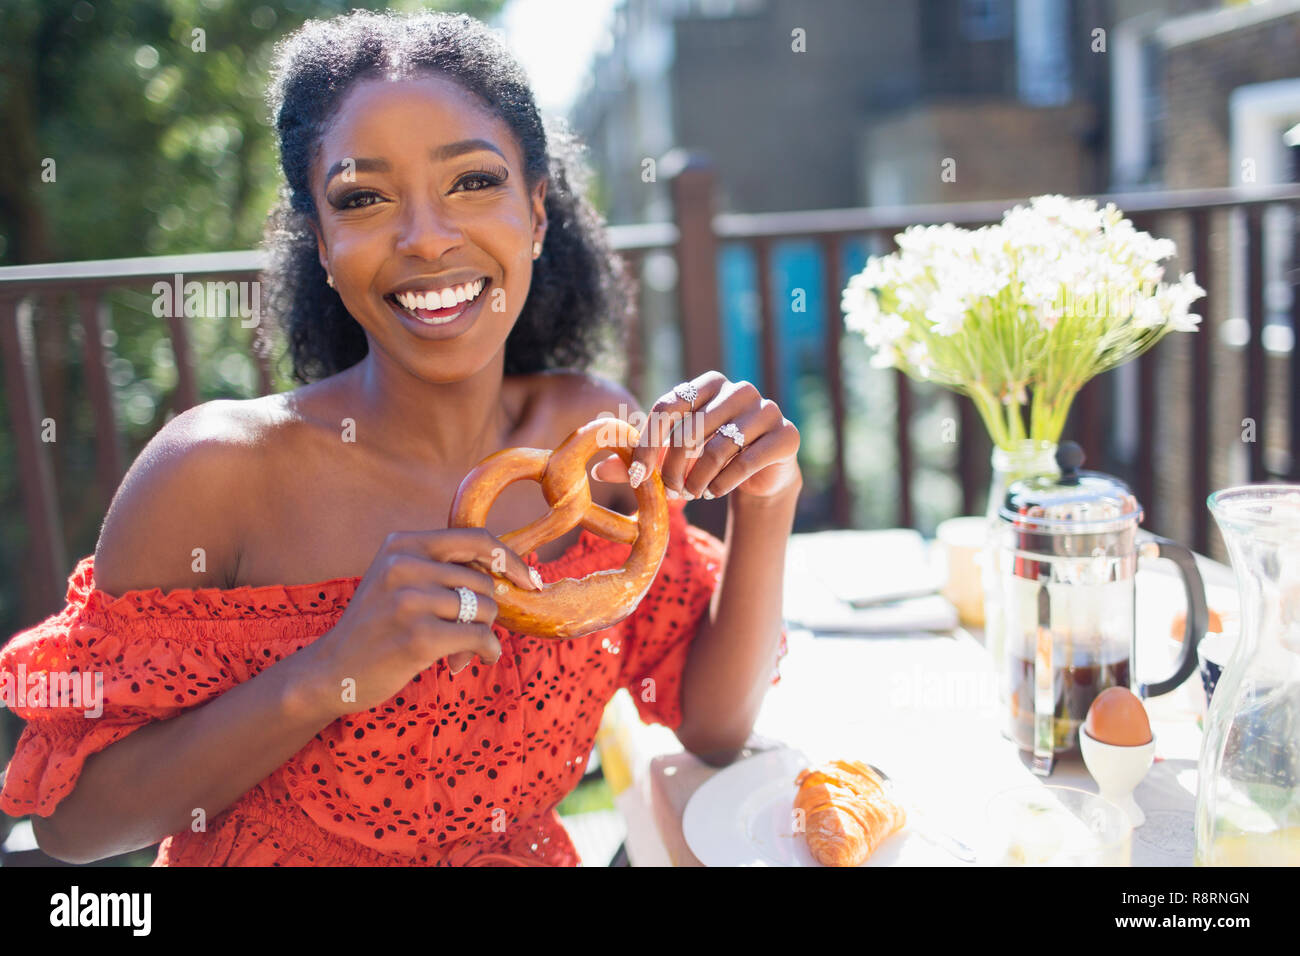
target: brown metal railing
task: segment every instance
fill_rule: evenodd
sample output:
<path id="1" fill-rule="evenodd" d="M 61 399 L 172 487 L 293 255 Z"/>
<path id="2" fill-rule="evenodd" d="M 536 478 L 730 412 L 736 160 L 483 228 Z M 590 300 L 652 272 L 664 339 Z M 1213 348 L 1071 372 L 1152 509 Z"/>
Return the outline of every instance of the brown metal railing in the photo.
<path id="1" fill-rule="evenodd" d="M 1100 202 L 1113 202 L 1140 228 L 1165 235 L 1180 217 L 1190 232 L 1191 260 L 1180 267 L 1193 270 L 1208 296 L 1195 305 L 1200 312 L 1223 308 L 1222 297 L 1216 300 L 1210 254 L 1211 213 L 1240 214 L 1246 223 L 1245 276 L 1250 337 L 1246 347 L 1245 414 L 1256 422 L 1255 442 L 1248 444 L 1250 482 L 1281 478 L 1300 480 L 1300 419 L 1295 412 L 1300 384 L 1300 348 L 1293 346 L 1290 356 L 1291 409 L 1288 441 L 1290 464 L 1287 474 L 1269 472 L 1265 462 L 1265 411 L 1270 382 L 1264 342 L 1264 248 L 1262 224 L 1265 209 L 1276 205 L 1300 209 L 1300 185 L 1274 187 L 1109 194 L 1095 197 Z M 764 277 L 772 243 L 807 238 L 819 242 L 827 271 L 827 379 L 835 440 L 832 488 L 832 512 L 836 525 L 847 526 L 852 512 L 843 445 L 845 413 L 839 343 L 842 327 L 838 243 L 851 236 L 873 236 L 888 250 L 893 248 L 893 236 L 910 225 L 951 223 L 972 228 L 995 222 L 1019 199 L 963 203 L 762 214 L 730 214 L 714 217 L 713 228 L 719 240 L 746 242 L 754 249 L 759 275 Z M 1194 380 L 1202 385 L 1188 396 L 1191 410 L 1189 495 L 1194 503 L 1191 546 L 1203 553 L 1209 549 L 1209 516 L 1203 504 L 1210 491 L 1212 381 L 1210 375 L 1211 333 L 1192 336 Z M 1161 508 L 1155 490 L 1154 443 L 1149 440 L 1157 414 L 1158 386 L 1154 354 L 1139 359 L 1139 434 L 1134 480 L 1137 497 L 1147 505 L 1148 522 Z M 1073 434 L 1089 453 L 1090 467 L 1114 467 L 1106 454 L 1105 400 L 1111 383 L 1105 375 L 1082 389 L 1072 413 Z M 902 373 L 895 373 L 898 411 L 895 436 L 899 472 L 898 524 L 913 524 L 911 485 L 914 458 L 909 428 L 912 403 L 911 383 Z M 968 402 L 962 401 L 958 459 L 965 513 L 981 511 L 979 467 L 970 439 L 979 425 Z M 759 289 L 765 379 L 770 394 L 777 385 L 772 299 L 765 280 Z M 1300 268 L 1292 268 L 1291 328 L 1300 334 Z"/>
<path id="2" fill-rule="evenodd" d="M 780 385 L 775 303 L 766 276 L 775 243 L 812 239 L 820 249 L 825 287 L 825 378 L 834 439 L 828 510 L 835 524 L 849 526 L 854 507 L 845 454 L 846 403 L 841 354 L 841 244 L 852 237 L 875 237 L 888 248 L 895 234 L 911 224 L 951 223 L 974 226 L 998 221 L 1015 200 L 751 215 L 714 213 L 715 175 L 707 160 L 689 154 L 671 164 L 670 186 L 676 222 L 610 227 L 612 241 L 636 276 L 647 251 L 670 250 L 678 261 L 677 306 L 682 332 L 682 367 L 689 377 L 724 365 L 719 315 L 718 252 L 722 243 L 742 243 L 753 249 L 757 262 L 763 384 L 766 393 L 788 410 Z M 32 621 L 61 606 L 68 566 L 48 445 L 41 440 L 41 389 L 31 327 L 32 309 L 56 295 L 75 294 L 82 331 L 87 390 L 95 426 L 97 481 L 105 508 L 126 467 L 106 362 L 110 355 L 103 343 L 107 291 L 149 285 L 176 276 L 235 282 L 256 280 L 262 259 L 253 251 L 0 268 L 0 341 L 24 514 L 30 541 L 32 583 L 25 612 Z M 1181 219 L 1191 238 L 1182 248 L 1200 284 L 1212 293 L 1211 216 L 1238 215 L 1245 221 L 1245 272 L 1250 339 L 1246 349 L 1245 411 L 1263 430 L 1269 381 L 1264 345 L 1264 210 L 1273 205 L 1300 206 L 1300 187 L 1284 186 L 1244 192 L 1228 189 L 1122 194 L 1097 198 L 1115 202 L 1143 229 Z M 1192 336 L 1194 387 L 1190 396 L 1190 499 L 1200 504 L 1211 491 L 1211 335 Z M 1139 359 L 1137 458 L 1134 465 L 1136 491 L 1150 513 L 1156 512 L 1154 443 L 1149 440 L 1161 397 L 1151 355 Z M 911 526 L 914 514 L 911 486 L 915 463 L 909 426 L 915 398 L 909 380 L 895 372 L 897 411 L 895 442 L 899 470 L 897 524 Z M 981 512 L 981 429 L 969 402 L 961 401 L 957 456 L 965 513 Z M 1085 387 L 1076 404 L 1075 435 L 1089 453 L 1090 467 L 1105 467 L 1107 375 Z M 172 406 L 178 412 L 198 402 L 196 367 L 184 321 L 176 315 L 167 324 L 179 375 Z M 1300 416 L 1297 412 L 1297 348 L 1291 350 L 1290 476 L 1268 474 L 1261 433 L 1250 451 L 1250 480 L 1300 476 Z M 643 398 L 644 351 L 640 326 L 626 328 L 629 389 Z M 719 500 L 692 502 L 692 520 L 720 534 L 726 507 Z M 1194 508 L 1193 547 L 1205 553 L 1210 535 L 1204 506 Z M 255 354 L 262 393 L 272 390 L 271 369 Z M 1292 328 L 1300 331 L 1300 294 L 1292 294 Z"/>

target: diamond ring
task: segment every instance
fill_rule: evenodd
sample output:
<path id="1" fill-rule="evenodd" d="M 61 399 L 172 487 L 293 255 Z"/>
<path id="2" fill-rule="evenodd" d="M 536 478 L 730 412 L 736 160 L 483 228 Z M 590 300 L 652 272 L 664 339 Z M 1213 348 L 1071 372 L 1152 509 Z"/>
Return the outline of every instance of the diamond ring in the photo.
<path id="1" fill-rule="evenodd" d="M 717 429 L 717 433 L 729 438 L 739 447 L 743 448 L 745 440 L 743 433 L 734 422 L 730 422 Z"/>
<path id="2" fill-rule="evenodd" d="M 458 593 L 460 600 L 460 606 L 457 618 L 457 623 L 471 623 L 475 619 L 478 604 L 476 594 L 468 588 L 463 586 L 457 586 L 454 590 Z"/>
<path id="3" fill-rule="evenodd" d="M 677 385 L 674 389 L 674 394 L 680 399 L 687 402 L 694 410 L 694 404 L 698 396 L 698 389 L 692 384 L 688 382 Z"/>

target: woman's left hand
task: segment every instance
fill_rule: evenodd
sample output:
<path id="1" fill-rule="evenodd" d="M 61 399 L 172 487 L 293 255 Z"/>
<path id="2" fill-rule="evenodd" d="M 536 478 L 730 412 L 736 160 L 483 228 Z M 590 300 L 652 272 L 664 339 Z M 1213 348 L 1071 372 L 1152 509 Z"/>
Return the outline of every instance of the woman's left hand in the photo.
<path id="1" fill-rule="evenodd" d="M 640 429 L 640 443 L 628 468 L 616 454 L 593 467 L 592 476 L 605 481 L 630 481 L 629 472 L 636 478 L 633 488 L 654 468 L 659 471 L 670 498 L 711 498 L 733 493 L 752 499 L 774 499 L 799 490 L 803 480 L 796 456 L 800 442 L 799 432 L 772 400 L 764 398 L 755 386 L 745 380 L 734 384 L 718 371 L 710 371 L 663 395 L 653 406 L 644 422 L 631 422 Z"/>

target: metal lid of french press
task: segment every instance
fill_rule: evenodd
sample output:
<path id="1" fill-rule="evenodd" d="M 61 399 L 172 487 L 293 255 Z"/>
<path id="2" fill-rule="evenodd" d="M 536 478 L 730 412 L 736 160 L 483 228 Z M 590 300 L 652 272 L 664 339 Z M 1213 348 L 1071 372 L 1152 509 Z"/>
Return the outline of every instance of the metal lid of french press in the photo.
<path id="1" fill-rule="evenodd" d="M 1129 487 L 1117 478 L 1098 472 L 1080 470 L 1085 458 L 1082 448 L 1074 441 L 1060 443 L 1056 456 L 1061 475 L 1040 475 L 1011 482 L 999 511 L 1000 516 L 1020 528 L 1051 534 L 1094 533 L 1122 530 L 1142 521 L 1143 511 Z"/>

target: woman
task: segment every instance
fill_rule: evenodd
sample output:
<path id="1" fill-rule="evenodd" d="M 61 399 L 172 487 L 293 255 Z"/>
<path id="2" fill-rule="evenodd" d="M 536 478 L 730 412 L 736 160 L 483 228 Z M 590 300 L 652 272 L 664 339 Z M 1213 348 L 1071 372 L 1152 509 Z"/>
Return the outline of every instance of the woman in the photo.
<path id="1" fill-rule="evenodd" d="M 627 305 L 619 274 L 592 209 L 570 183 L 573 144 L 547 136 L 521 71 L 483 25 L 465 16 L 354 14 L 304 26 L 278 47 L 272 98 L 288 192 L 271 219 L 268 288 L 303 388 L 257 400 L 208 402 L 173 419 L 139 456 L 113 501 L 93 558 L 84 558 L 70 580 L 69 607 L 6 646 L 0 667 L 104 672 L 104 715 L 97 720 L 54 708 L 19 711 L 29 721 L 0 794 L 0 810 L 31 815 L 41 848 L 65 861 L 87 862 L 163 841 L 156 865 L 579 863 L 553 808 L 579 782 L 606 701 L 627 686 L 644 719 L 672 726 L 687 749 L 717 763 L 732 757 L 748 735 L 780 652 L 782 559 L 801 485 L 797 429 L 751 386 L 709 371 L 667 393 L 655 406 L 630 469 L 614 456 L 593 468 L 594 500 L 627 514 L 636 508 L 627 483 L 657 468 L 672 496 L 670 542 L 655 583 L 632 616 L 601 633 L 562 642 L 514 634 L 497 625 L 491 578 L 477 568 L 505 555 L 505 573 L 522 588 L 621 565 L 629 549 L 579 528 L 523 557 L 495 536 L 528 523 L 542 504 L 537 486 L 506 488 L 485 529 L 446 529 L 450 499 L 466 471 L 491 452 L 514 446 L 554 448 L 574 427 L 638 402 L 621 387 L 585 372 L 606 320 Z M 686 524 L 681 498 L 728 496 L 726 543 Z M 669 417 L 696 412 L 706 427 L 687 433 Z"/>

